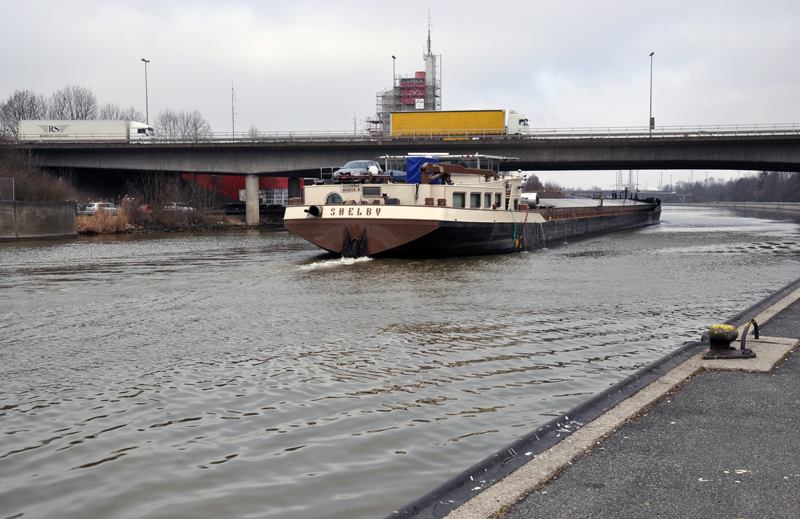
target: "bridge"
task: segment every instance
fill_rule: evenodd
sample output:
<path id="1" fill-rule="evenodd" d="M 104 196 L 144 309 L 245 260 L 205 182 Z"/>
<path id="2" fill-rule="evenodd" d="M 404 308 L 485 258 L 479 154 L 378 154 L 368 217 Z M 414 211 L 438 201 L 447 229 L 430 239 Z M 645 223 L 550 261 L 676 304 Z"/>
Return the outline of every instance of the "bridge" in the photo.
<path id="1" fill-rule="evenodd" d="M 290 197 L 299 196 L 301 178 L 320 178 L 323 170 L 339 166 L 350 160 L 414 153 L 485 154 L 516 158 L 501 162 L 500 170 L 548 171 L 557 170 L 683 169 L 756 170 L 800 172 L 800 124 L 755 125 L 606 128 L 532 129 L 530 135 L 468 135 L 438 131 L 425 131 L 409 136 L 395 137 L 362 133 L 303 132 L 248 135 L 215 134 L 198 139 L 156 139 L 146 143 L 104 142 L 100 136 L 78 142 L 18 142 L 11 145 L 25 149 L 45 168 L 71 168 L 77 171 L 128 172 L 164 172 L 246 176 L 248 199 L 257 193 L 258 176 L 290 177 Z"/>
<path id="2" fill-rule="evenodd" d="M 13 144 L 29 150 L 42 166 L 54 168 L 136 171 L 159 171 L 224 175 L 254 175 L 296 178 L 319 177 L 320 169 L 340 166 L 350 160 L 428 152 L 459 154 L 478 153 L 514 157 L 518 160 L 501 162 L 501 170 L 549 171 L 553 170 L 698 169 L 800 171 L 800 124 L 754 125 L 633 128 L 532 129 L 530 135 L 472 135 L 468 138 L 439 131 L 428 131 L 402 137 L 324 132 L 264 133 L 255 136 L 216 134 L 200 139 L 157 139 L 149 143 L 131 143 L 105 142 L 100 138 L 74 142 L 34 142 Z"/>

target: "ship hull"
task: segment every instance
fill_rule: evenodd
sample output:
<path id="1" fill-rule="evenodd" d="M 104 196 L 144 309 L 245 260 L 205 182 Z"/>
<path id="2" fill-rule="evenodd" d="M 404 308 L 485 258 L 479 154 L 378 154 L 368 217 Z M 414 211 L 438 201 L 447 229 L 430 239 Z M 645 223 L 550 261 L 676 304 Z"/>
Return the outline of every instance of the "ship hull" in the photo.
<path id="1" fill-rule="evenodd" d="M 557 245 L 567 241 L 660 223 L 660 204 L 643 204 L 625 208 L 594 208 L 577 212 L 564 211 L 526 212 L 454 210 L 430 207 L 382 207 L 378 215 L 374 208 L 364 207 L 356 208 L 351 212 L 349 208 L 340 216 L 338 211 L 323 212 L 319 217 L 311 216 L 300 207 L 288 209 L 283 225 L 297 235 L 334 254 L 345 256 L 400 257 L 434 257 L 480 255 L 511 253 Z"/>

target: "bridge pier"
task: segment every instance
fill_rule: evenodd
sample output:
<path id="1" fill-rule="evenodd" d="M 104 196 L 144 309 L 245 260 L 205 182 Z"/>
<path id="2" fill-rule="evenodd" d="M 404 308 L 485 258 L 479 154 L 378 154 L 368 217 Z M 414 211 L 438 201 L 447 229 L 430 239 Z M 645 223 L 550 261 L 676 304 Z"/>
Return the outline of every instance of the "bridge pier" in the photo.
<path id="1" fill-rule="evenodd" d="M 247 175 L 245 181 L 246 209 L 246 223 L 250 226 L 258 226 L 260 222 L 259 205 L 259 177 L 256 175 Z"/>

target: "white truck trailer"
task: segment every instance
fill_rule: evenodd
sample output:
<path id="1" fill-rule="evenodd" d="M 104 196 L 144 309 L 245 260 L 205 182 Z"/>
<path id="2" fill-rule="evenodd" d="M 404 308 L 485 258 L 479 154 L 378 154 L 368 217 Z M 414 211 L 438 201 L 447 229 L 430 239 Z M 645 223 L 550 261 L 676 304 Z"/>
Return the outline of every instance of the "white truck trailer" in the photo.
<path id="1" fill-rule="evenodd" d="M 76 142 L 148 142 L 154 137 L 154 129 L 146 124 L 133 121 L 117 120 L 20 120 L 18 127 L 18 141 Z"/>

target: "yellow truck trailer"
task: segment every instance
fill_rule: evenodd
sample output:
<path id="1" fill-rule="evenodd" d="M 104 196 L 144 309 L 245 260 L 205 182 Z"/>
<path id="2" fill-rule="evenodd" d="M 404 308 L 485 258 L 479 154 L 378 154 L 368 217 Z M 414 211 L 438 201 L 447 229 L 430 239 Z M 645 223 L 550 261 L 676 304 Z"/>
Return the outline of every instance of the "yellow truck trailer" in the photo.
<path id="1" fill-rule="evenodd" d="M 488 135 L 523 134 L 529 133 L 528 119 L 522 114 L 513 110 L 509 111 L 508 124 L 506 124 L 506 115 L 505 110 L 467 110 L 463 111 L 423 111 L 395 112 L 391 113 L 391 137 L 421 137 L 430 136 L 455 138 L 478 137 Z"/>

